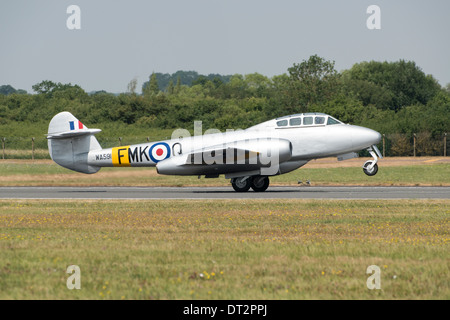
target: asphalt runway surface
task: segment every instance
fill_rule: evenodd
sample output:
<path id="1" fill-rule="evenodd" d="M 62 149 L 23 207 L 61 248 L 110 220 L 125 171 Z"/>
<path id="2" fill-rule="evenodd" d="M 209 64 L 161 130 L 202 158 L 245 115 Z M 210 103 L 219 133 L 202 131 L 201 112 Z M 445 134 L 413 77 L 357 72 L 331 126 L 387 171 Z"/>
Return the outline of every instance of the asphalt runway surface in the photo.
<path id="1" fill-rule="evenodd" d="M 0 187 L 0 199 L 127 199 L 450 199 L 450 187 L 400 187 L 396 186 L 382 187 L 352 186 L 290 186 L 282 187 L 274 186 L 270 187 L 264 192 L 256 192 L 250 191 L 242 193 L 235 192 L 230 185 L 229 187 Z"/>

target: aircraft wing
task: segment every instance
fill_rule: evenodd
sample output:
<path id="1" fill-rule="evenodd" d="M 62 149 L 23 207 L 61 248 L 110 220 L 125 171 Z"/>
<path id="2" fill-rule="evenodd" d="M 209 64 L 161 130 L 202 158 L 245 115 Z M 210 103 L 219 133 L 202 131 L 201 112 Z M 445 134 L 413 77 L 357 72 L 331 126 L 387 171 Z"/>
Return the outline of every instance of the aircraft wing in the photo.
<path id="1" fill-rule="evenodd" d="M 256 139 L 236 141 L 219 145 L 205 147 L 183 154 L 174 156 L 160 162 L 156 165 L 158 173 L 165 174 L 205 175 L 220 172 L 240 172 L 258 169 L 276 163 L 280 163 L 286 161 L 291 158 L 292 146 L 288 140 L 267 138 L 265 139 Z"/>
<path id="2" fill-rule="evenodd" d="M 185 159 L 185 165 L 208 164 L 232 164 L 243 163 L 241 164 L 257 162 L 258 155 L 261 154 L 257 151 L 246 149 L 231 147 L 226 148 L 222 147 L 217 148 L 206 148 L 203 150 L 193 152 L 186 155 Z"/>

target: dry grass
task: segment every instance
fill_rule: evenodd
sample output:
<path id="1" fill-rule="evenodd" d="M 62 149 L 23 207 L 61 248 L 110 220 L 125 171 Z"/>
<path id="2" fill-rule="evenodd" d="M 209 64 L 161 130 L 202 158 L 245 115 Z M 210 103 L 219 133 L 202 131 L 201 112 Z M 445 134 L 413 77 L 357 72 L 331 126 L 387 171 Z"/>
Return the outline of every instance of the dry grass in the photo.
<path id="1" fill-rule="evenodd" d="M 198 201 L 188 200 L 164 201 L 4 201 L 0 203 L 0 299 L 276 299 L 397 299 L 450 299 L 448 263 L 450 200 L 425 201 L 415 200 L 392 201 L 250 200 Z M 65 269 L 72 264 L 81 266 L 82 290 L 67 290 Z M 366 289 L 366 267 L 376 264 L 381 268 L 382 290 Z"/>
<path id="2" fill-rule="evenodd" d="M 433 186 L 450 186 L 450 158 L 437 157 L 429 158 L 399 158 L 382 160 L 378 174 L 373 177 L 366 176 L 362 171 L 361 166 L 366 159 L 362 158 L 339 162 L 335 159 L 328 158 L 312 161 L 303 167 L 290 173 L 271 178 L 271 185 L 296 185 L 299 180 L 303 181 L 310 180 L 313 185 L 371 185 L 375 186 L 386 185 Z M 102 168 L 98 173 L 91 175 L 77 173 L 61 167 L 49 160 L 0 160 L 0 170 L 2 174 L 0 186 L 229 186 L 229 181 L 222 178 L 216 179 L 199 179 L 195 177 L 166 176 L 157 174 L 155 168 Z"/>

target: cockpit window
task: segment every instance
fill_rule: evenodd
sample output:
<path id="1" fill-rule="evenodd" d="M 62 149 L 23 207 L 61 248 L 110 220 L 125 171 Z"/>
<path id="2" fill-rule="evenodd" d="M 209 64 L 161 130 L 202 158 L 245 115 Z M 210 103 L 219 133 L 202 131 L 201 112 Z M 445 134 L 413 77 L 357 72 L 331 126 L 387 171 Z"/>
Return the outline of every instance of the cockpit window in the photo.
<path id="1" fill-rule="evenodd" d="M 313 123 L 313 117 L 304 117 L 303 120 L 303 124 L 306 125 L 312 125 Z"/>
<path id="2" fill-rule="evenodd" d="M 302 125 L 301 124 L 301 119 L 300 117 L 298 118 L 292 118 L 289 120 L 289 124 L 292 126 Z"/>
<path id="3" fill-rule="evenodd" d="M 325 122 L 325 118 L 323 117 L 315 117 L 315 124 L 324 124 Z"/>
<path id="4" fill-rule="evenodd" d="M 329 116 L 327 121 L 327 125 L 330 125 L 339 124 L 341 123 L 337 120 Z"/>
<path id="5" fill-rule="evenodd" d="M 281 121 L 277 121 L 277 126 L 281 127 L 289 125 L 288 124 L 288 120 L 279 120 Z"/>

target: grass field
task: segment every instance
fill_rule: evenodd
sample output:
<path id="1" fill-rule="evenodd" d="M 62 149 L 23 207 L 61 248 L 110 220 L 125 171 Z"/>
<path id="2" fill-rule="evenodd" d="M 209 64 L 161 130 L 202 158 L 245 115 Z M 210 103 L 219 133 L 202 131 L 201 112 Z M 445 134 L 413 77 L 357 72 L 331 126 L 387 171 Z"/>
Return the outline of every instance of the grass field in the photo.
<path id="1" fill-rule="evenodd" d="M 379 171 L 376 176 L 369 177 L 364 174 L 361 167 L 368 158 L 360 158 L 339 162 L 335 159 L 331 158 L 312 161 L 303 167 L 287 174 L 270 178 L 271 185 L 297 185 L 299 181 L 310 180 L 312 185 L 374 185 L 445 186 L 450 186 L 450 157 L 435 157 L 411 158 L 389 158 L 379 161 Z M 50 160 L 0 160 L 0 169 L 1 175 L 0 186 L 225 186 L 231 185 L 222 176 L 218 179 L 209 179 L 193 177 L 167 176 L 157 174 L 155 168 L 102 168 L 97 174 L 89 175 L 74 172 L 59 166 Z"/>
<path id="2" fill-rule="evenodd" d="M 309 200 L 211 200 L 131 201 L 0 200 L 0 299 L 319 299 L 450 299 L 449 249 L 450 231 L 450 199 L 444 200 L 363 200 L 359 201 Z M 360 168 L 366 159 L 354 159 L 338 163 L 335 159 L 324 159 L 310 162 L 305 167 L 288 174 L 271 178 L 271 185 L 297 185 L 298 180 L 311 180 L 312 185 L 421 185 L 450 186 L 450 163 L 448 158 L 392 158 L 380 160 L 380 170 L 375 177 L 366 177 Z M 0 160 L 1 186 L 50 186 L 61 185 L 96 186 L 190 186 L 229 185 L 228 180 L 164 176 L 158 175 L 154 168 L 104 168 L 94 176 L 74 173 L 46 160 Z M 81 290 L 70 290 L 65 286 L 69 275 L 65 272 L 69 265 L 78 265 L 81 270 Z M 373 264 L 381 268 L 381 290 L 368 290 L 366 269 Z"/>
<path id="3" fill-rule="evenodd" d="M 243 200 L 110 201 L 45 201 L 27 200 L 19 201 L 1 200 L 0 208 L 0 299 L 450 299 L 449 244 L 450 200 L 341 201 L 313 200 Z M 381 267 L 381 290 L 369 290 L 366 286 L 366 270 L 371 264 Z M 70 290 L 65 286 L 69 276 L 66 272 L 68 265 L 79 265 L 81 272 L 81 290 Z"/>

